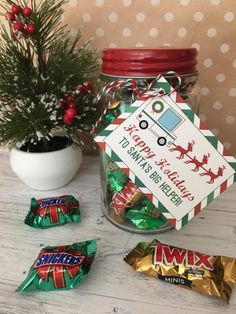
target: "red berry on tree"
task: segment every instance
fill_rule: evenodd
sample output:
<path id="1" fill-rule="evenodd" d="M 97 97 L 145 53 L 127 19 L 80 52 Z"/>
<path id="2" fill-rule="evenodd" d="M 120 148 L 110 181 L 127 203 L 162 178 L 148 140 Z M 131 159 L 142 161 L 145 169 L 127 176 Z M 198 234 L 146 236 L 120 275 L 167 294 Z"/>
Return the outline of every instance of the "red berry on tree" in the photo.
<path id="1" fill-rule="evenodd" d="M 23 15 L 26 17 L 30 17 L 32 14 L 32 9 L 29 7 L 24 7 L 22 11 Z"/>
<path id="2" fill-rule="evenodd" d="M 64 101 L 60 101 L 59 104 L 60 108 L 65 108 L 66 106 L 66 102 Z"/>
<path id="3" fill-rule="evenodd" d="M 12 12 L 7 12 L 6 15 L 7 20 L 11 21 L 11 22 L 15 21 L 16 18 L 14 13 Z"/>
<path id="4" fill-rule="evenodd" d="M 77 92 L 78 90 L 81 94 L 85 92 L 91 92 L 93 89 L 92 83 L 90 82 L 86 82 L 81 85 L 78 85 L 76 89 L 77 89 Z"/>
<path id="5" fill-rule="evenodd" d="M 74 108 L 69 108 L 65 111 L 65 115 L 71 120 L 73 120 L 75 117 L 77 113 L 77 110 Z"/>
<path id="6" fill-rule="evenodd" d="M 83 85 L 78 85 L 76 89 L 78 92 L 82 94 L 83 93 L 86 91 Z"/>
<path id="7" fill-rule="evenodd" d="M 19 5 L 15 4 L 14 3 L 12 7 L 12 11 L 15 15 L 19 15 L 21 13 L 22 9 Z"/>
<path id="8" fill-rule="evenodd" d="M 83 84 L 84 88 L 88 91 L 93 91 L 93 87 L 92 83 L 88 81 L 89 82 L 86 82 Z"/>
<path id="9" fill-rule="evenodd" d="M 64 114 L 62 120 L 63 118 L 63 122 L 68 125 L 71 125 L 72 124 L 72 120 L 74 119 L 70 119 L 67 115 L 68 114 Z"/>
<path id="10" fill-rule="evenodd" d="M 29 35 L 34 35 L 36 31 L 36 28 L 34 24 L 28 24 L 26 28 L 26 33 Z"/>
<path id="11" fill-rule="evenodd" d="M 75 101 L 71 101 L 69 104 L 70 109 L 71 108 L 75 108 L 76 106 L 76 105 Z"/>
<path id="12" fill-rule="evenodd" d="M 69 102 L 73 101 L 73 99 L 72 95 L 67 95 L 66 98 L 67 101 Z"/>
<path id="13" fill-rule="evenodd" d="M 16 31 L 23 32 L 24 30 L 24 24 L 20 22 L 17 22 L 13 24 L 13 29 Z"/>

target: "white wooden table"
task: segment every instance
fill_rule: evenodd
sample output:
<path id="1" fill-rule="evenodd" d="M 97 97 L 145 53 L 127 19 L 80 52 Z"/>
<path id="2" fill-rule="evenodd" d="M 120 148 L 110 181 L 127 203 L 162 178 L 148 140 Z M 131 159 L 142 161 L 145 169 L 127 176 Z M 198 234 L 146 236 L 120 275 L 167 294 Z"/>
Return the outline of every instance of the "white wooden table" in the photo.
<path id="1" fill-rule="evenodd" d="M 135 272 L 123 260 L 124 255 L 140 241 L 149 241 L 155 237 L 166 243 L 195 250 L 217 255 L 236 256 L 236 184 L 222 195 L 180 231 L 172 231 L 162 235 L 149 236 L 130 234 L 115 227 L 102 216 L 100 209 L 100 185 L 98 161 L 96 157 L 85 157 L 81 168 L 75 179 L 67 186 L 55 191 L 45 192 L 33 191 L 22 183 L 13 173 L 9 165 L 9 153 L 1 150 L 0 157 L 0 313 L 28 313 L 32 314 L 43 313 L 69 313 L 95 314 L 116 313 L 121 314 L 146 313 L 150 314 L 173 313 L 236 313 L 236 286 L 232 295 L 230 305 L 226 305 L 223 301 L 187 290 Z M 14 292 L 26 276 L 42 245 L 63 245 L 94 238 L 98 239 L 98 251 L 90 272 L 84 283 L 77 288 L 70 291 L 25 293 L 21 294 Z M 42 197 L 55 196 L 64 194 L 72 194 L 80 200 L 82 222 L 77 225 L 73 224 L 42 230 L 34 229 L 24 224 L 24 219 L 28 211 L 31 197 Z"/>

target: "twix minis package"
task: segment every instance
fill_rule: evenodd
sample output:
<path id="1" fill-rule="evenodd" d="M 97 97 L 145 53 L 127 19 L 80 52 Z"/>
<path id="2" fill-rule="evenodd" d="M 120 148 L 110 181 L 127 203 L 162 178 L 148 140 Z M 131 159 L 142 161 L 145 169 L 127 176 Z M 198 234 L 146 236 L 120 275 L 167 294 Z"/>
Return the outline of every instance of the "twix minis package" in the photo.
<path id="1" fill-rule="evenodd" d="M 140 242 L 124 259 L 135 271 L 142 272 L 151 276 L 156 277 L 166 282 L 171 283 L 196 291 L 212 296 L 223 298 L 228 304 L 233 286 L 236 282 L 236 259 L 223 256 L 213 256 L 176 247 L 169 245 L 163 244 L 157 240 L 153 240 L 151 243 L 145 242 Z"/>

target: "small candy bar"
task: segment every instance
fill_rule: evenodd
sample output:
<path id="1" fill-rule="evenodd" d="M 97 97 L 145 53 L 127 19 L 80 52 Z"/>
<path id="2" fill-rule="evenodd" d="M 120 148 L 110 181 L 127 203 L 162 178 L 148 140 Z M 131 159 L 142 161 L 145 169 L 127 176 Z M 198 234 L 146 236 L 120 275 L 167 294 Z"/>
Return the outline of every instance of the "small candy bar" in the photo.
<path id="1" fill-rule="evenodd" d="M 47 228 L 65 224 L 70 222 L 79 223 L 80 221 L 80 217 L 79 202 L 73 196 L 69 195 L 62 195 L 64 196 L 57 197 L 45 198 L 37 200 L 34 198 L 31 199 L 31 203 L 30 210 L 25 219 L 25 224 L 35 228 Z"/>
<path id="2" fill-rule="evenodd" d="M 124 259 L 135 271 L 144 273 L 162 280 L 166 282 L 175 284 L 185 288 L 200 292 L 207 295 L 223 298 L 228 304 L 233 286 L 236 282 L 236 259 L 223 256 L 213 256 L 200 253 L 164 244 L 155 239 L 151 243 L 145 242 L 140 242 Z"/>
<path id="3" fill-rule="evenodd" d="M 30 270 L 27 277 L 17 290 L 17 292 L 34 291 L 66 290 L 74 288 L 83 282 L 90 268 L 95 256 L 96 250 L 96 240 L 89 240 L 91 241 L 79 242 L 65 246 L 52 246 L 44 247 L 40 252 L 36 260 Z"/>
<path id="4" fill-rule="evenodd" d="M 124 214 L 126 209 L 133 206 L 142 196 L 143 195 L 141 191 L 132 181 L 128 181 L 125 185 L 123 189 L 121 191 L 114 194 L 111 202 L 109 208 L 109 213 L 112 219 L 113 219 L 118 223 L 122 223 L 124 219 Z"/>
<path id="5" fill-rule="evenodd" d="M 107 167 L 106 171 L 108 183 L 112 190 L 112 191 L 116 192 L 120 192 L 123 188 L 129 179 L 128 178 L 126 174 L 111 160 L 110 160 L 107 165 Z"/>
<path id="6" fill-rule="evenodd" d="M 152 203 L 147 197 L 142 197 L 142 199 L 138 202 L 125 213 L 125 218 L 129 221 L 130 221 L 135 225 L 137 229 L 142 230 L 156 230 L 169 226 L 169 222 L 168 221 L 162 214 Z"/>

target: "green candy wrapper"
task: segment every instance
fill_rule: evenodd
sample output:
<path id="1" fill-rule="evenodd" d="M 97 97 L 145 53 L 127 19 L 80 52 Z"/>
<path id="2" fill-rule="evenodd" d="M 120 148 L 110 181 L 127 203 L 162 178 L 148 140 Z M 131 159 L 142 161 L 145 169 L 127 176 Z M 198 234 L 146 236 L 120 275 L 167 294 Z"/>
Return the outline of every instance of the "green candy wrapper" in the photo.
<path id="1" fill-rule="evenodd" d="M 144 197 L 136 204 L 125 213 L 125 217 L 126 219 L 131 221 L 137 228 L 137 229 L 144 230 L 156 230 L 160 228 L 162 228 L 168 225 L 169 223 L 168 221 L 152 203 L 148 198 Z"/>
<path id="2" fill-rule="evenodd" d="M 110 159 L 111 158 L 107 156 L 106 165 L 106 176 L 107 174 L 108 183 L 113 191 L 116 192 L 120 192 L 128 181 L 129 179 L 127 175 Z"/>
<path id="3" fill-rule="evenodd" d="M 108 179 L 109 185 L 110 185 L 112 190 L 116 192 L 120 192 L 128 181 L 128 177 L 125 174 L 121 169 L 119 169 L 113 174 L 108 174 Z"/>
<path id="4" fill-rule="evenodd" d="M 127 105 L 126 104 L 116 100 L 111 104 L 108 107 L 108 113 L 104 115 L 103 120 L 106 122 L 104 123 L 109 123 L 109 124 L 113 122 L 118 116 L 124 112 Z"/>
<path id="5" fill-rule="evenodd" d="M 80 218 L 79 203 L 73 196 L 69 195 L 64 195 L 59 197 L 45 198 L 37 200 L 34 198 L 31 199 L 31 203 L 30 210 L 25 219 L 25 224 L 35 228 L 47 228 L 56 226 L 61 225 L 72 222 L 76 223 L 80 222 Z"/>
<path id="6" fill-rule="evenodd" d="M 65 246 L 48 246 L 43 248 L 40 252 L 38 257 L 32 266 L 27 277 L 17 290 L 17 292 L 34 291 L 40 291 L 63 290 L 73 289 L 84 281 L 86 275 L 89 271 L 95 256 L 96 250 L 96 240 L 89 240 L 91 241 L 79 242 Z"/>

